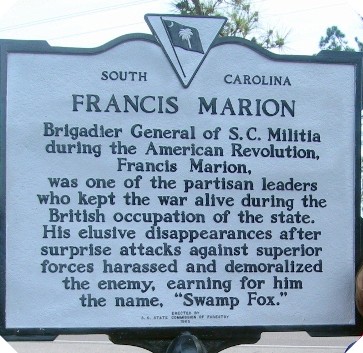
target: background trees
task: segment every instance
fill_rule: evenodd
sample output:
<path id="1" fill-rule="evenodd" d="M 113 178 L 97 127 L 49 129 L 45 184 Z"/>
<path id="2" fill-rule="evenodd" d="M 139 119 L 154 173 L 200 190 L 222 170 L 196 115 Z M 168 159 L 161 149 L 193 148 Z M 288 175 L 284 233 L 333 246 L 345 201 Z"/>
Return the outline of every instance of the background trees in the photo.
<path id="1" fill-rule="evenodd" d="M 259 12 L 253 8 L 249 0 L 181 0 L 173 3 L 173 5 L 178 12 L 183 15 L 208 16 L 225 16 L 228 20 L 221 33 L 221 36 L 238 36 L 252 41 L 266 49 L 283 48 L 286 42 L 287 33 L 283 35 L 274 29 L 263 29 L 259 19 Z"/>
<path id="2" fill-rule="evenodd" d="M 345 38 L 345 34 L 336 26 L 332 26 L 332 27 L 327 28 L 325 37 L 321 37 L 319 44 L 320 49 L 324 50 L 341 51 L 354 51 L 354 49 L 348 46 L 348 42 Z"/>
<path id="3" fill-rule="evenodd" d="M 325 37 L 321 37 L 319 45 L 320 49 L 324 50 L 341 51 L 356 51 L 363 52 L 363 42 L 360 41 L 356 35 L 355 39 L 355 43 L 356 47 L 354 48 L 349 46 L 347 41 L 345 38 L 345 34 L 336 26 L 332 26 L 327 28 Z M 361 19 L 363 23 L 363 17 L 360 15 Z"/>
<path id="4" fill-rule="evenodd" d="M 363 51 L 363 43 L 358 40 L 358 37 L 355 37 L 355 41 L 357 46 L 357 48 L 350 47 L 346 39 L 345 40 L 345 35 L 336 25 L 331 27 L 327 28 L 325 36 L 320 39 L 319 45 L 320 49 L 324 50 L 341 51 L 351 51 L 349 52 L 358 51 Z"/>

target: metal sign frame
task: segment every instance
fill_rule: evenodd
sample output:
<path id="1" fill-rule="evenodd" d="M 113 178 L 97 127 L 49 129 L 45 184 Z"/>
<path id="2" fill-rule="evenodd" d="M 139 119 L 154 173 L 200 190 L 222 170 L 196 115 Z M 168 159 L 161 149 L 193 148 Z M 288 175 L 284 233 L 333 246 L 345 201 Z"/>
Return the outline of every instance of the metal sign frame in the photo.
<path id="1" fill-rule="evenodd" d="M 60 334 L 93 334 L 97 333 L 108 334 L 113 342 L 119 344 L 131 344 L 143 347 L 153 351 L 165 351 L 166 346 L 181 333 L 187 331 L 204 341 L 209 351 L 218 351 L 234 344 L 256 341 L 261 333 L 267 331 L 306 331 L 313 335 L 333 336 L 346 335 L 355 335 L 361 332 L 363 325 L 361 317 L 356 313 L 356 323 L 349 325 L 339 325 L 293 326 L 289 325 L 267 326 L 263 324 L 251 327 L 240 326 L 236 327 L 226 327 L 222 326 L 210 327 L 170 327 L 148 328 L 144 327 L 132 328 L 113 327 L 89 328 L 76 327 L 60 328 L 46 328 L 38 327 L 20 328 L 8 328 L 6 322 L 6 293 L 7 289 L 5 277 L 6 273 L 7 241 L 6 236 L 7 232 L 5 199 L 6 195 L 6 160 L 7 126 L 6 122 L 7 112 L 7 65 L 8 55 L 12 53 L 37 53 L 81 56 L 90 56 L 105 52 L 112 48 L 131 41 L 140 41 L 161 45 L 155 36 L 143 34 L 129 34 L 116 39 L 98 48 L 89 49 L 52 47 L 43 41 L 34 41 L 0 40 L 1 57 L 0 66 L 1 84 L 0 89 L 1 105 L 0 109 L 1 165 L 0 191 L 3 201 L 1 205 L 0 244 L 0 334 L 13 339 L 53 339 Z M 274 62 L 305 63 L 316 63 L 348 65 L 354 66 L 356 74 L 355 106 L 356 116 L 355 126 L 356 130 L 355 153 L 355 184 L 356 196 L 354 201 L 355 207 L 356 232 L 355 237 L 355 254 L 356 270 L 360 265 L 363 259 L 363 246 L 360 233 L 360 183 L 360 140 L 361 118 L 360 114 L 362 94 L 361 82 L 362 74 L 362 56 L 358 53 L 321 52 L 318 56 L 303 56 L 277 55 L 269 52 L 248 41 L 238 38 L 219 38 L 214 40 L 209 49 L 229 45 L 245 46 Z M 191 78 L 195 77 L 195 72 Z"/>

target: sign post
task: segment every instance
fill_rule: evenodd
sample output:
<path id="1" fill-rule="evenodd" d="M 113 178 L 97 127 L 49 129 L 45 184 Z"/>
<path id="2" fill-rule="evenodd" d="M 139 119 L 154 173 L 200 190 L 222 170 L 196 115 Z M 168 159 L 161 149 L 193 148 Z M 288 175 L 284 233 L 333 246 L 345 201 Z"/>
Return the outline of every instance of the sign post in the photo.
<path id="1" fill-rule="evenodd" d="M 198 352 L 204 351 L 197 338 L 210 342 L 207 351 L 217 351 L 233 344 L 256 339 L 262 331 L 303 330 L 325 334 L 356 333 L 359 327 L 354 302 L 354 276 L 361 259 L 360 234 L 360 148 L 361 58 L 353 54 L 302 56 L 275 55 L 240 38 L 217 38 L 225 18 L 147 15 L 146 19 L 154 35 L 125 35 L 99 48 L 85 49 L 52 47 L 44 42 L 1 40 L 1 100 L 2 190 L 3 200 L 1 216 L 1 334 L 6 335 L 56 335 L 62 333 L 106 333 L 117 343 L 132 342 L 154 351 L 181 334 L 172 347 L 192 341 Z"/>

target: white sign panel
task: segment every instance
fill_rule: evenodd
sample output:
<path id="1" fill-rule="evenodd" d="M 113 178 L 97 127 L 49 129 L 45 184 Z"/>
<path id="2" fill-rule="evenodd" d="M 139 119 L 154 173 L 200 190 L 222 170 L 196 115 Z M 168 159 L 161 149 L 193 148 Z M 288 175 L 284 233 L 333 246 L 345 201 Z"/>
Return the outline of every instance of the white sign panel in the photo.
<path id="1" fill-rule="evenodd" d="M 214 40 L 225 20 L 197 18 L 150 16 L 149 21 L 155 36 L 126 36 L 98 50 L 88 51 L 46 47 L 38 50 L 8 50 L 6 54 L 5 102 L 6 188 L 5 328 L 142 328 L 169 327 L 355 325 L 354 293 L 356 204 L 356 98 L 357 63 L 346 60 L 326 61 L 320 58 L 276 56 L 240 40 Z"/>

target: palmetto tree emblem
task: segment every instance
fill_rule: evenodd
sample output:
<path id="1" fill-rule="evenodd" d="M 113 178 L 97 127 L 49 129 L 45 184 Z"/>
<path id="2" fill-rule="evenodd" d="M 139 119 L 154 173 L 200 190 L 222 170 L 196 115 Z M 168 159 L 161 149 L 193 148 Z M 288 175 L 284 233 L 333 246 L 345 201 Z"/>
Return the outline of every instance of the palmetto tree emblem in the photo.
<path id="1" fill-rule="evenodd" d="M 186 40 L 188 44 L 189 49 L 191 49 L 191 45 L 190 40 L 193 35 L 193 33 L 191 29 L 189 28 L 181 28 L 179 32 L 179 36 L 180 36 L 182 40 Z"/>
<path id="2" fill-rule="evenodd" d="M 204 54 L 204 52 L 198 30 L 193 27 L 184 25 L 175 21 L 163 19 L 162 18 L 162 22 L 170 42 L 173 47 L 178 47 L 188 51 L 192 51 Z"/>
<path id="3" fill-rule="evenodd" d="M 220 17 L 199 17 L 155 14 L 147 14 L 145 18 L 157 41 L 163 50 L 177 75 L 183 87 L 186 88 L 190 85 L 199 68 L 202 64 L 209 50 L 221 29 L 226 21 L 226 18 Z"/>

